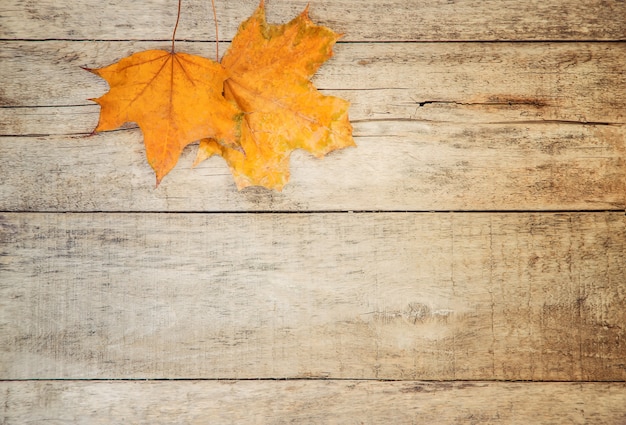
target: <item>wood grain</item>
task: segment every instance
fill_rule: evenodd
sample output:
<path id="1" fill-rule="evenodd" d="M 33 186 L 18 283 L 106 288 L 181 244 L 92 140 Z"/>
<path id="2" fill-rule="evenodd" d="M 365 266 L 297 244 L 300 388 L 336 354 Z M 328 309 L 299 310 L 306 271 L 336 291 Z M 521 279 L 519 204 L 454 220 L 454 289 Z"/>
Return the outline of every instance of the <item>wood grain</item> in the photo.
<path id="1" fill-rule="evenodd" d="M 626 216 L 626 165 L 626 2 L 618 0 L 390 0 L 383 3 L 351 0 L 268 0 L 268 21 L 286 23 L 309 4 L 313 20 L 345 34 L 313 82 L 325 93 L 349 99 L 358 146 L 317 161 L 298 151 L 292 156 L 292 182 L 279 194 L 252 187 L 237 193 L 226 166 L 217 157 L 190 171 L 193 151 L 187 148 L 178 167 L 154 190 L 154 176 L 146 163 L 140 132 L 130 124 L 118 131 L 87 137 L 97 122 L 98 107 L 86 100 L 104 94 L 107 85 L 79 66 L 99 67 L 146 48 L 168 48 L 176 10 L 171 0 L 102 1 L 4 0 L 0 6 L 0 420 L 2 424 L 316 423 L 479 424 L 626 424 Z M 213 23 L 208 0 L 185 0 L 176 50 L 213 57 Z M 223 53 L 241 21 L 252 13 L 258 0 L 217 2 Z"/>
<path id="2" fill-rule="evenodd" d="M 36 214 L 3 214 L 0 289 L 0 379 L 134 378 L 306 378 L 614 381 L 626 379 L 626 261 L 626 220 L 623 213 L 513 214 L 407 214 Z"/>
<path id="3" fill-rule="evenodd" d="M 626 383 L 477 383 L 338 381 L 255 381 L 79 382 L 0 382 L 0 414 L 5 425 L 32 424 L 48 424 L 107 425 L 124 424 L 149 425 L 178 423 L 191 424 L 219 423 L 224 424 L 314 424 L 318 423 L 333 424 L 347 423 L 362 424 L 462 424 L 555 425 L 559 424 L 586 425 L 621 425 L 626 423 Z"/>
<path id="4" fill-rule="evenodd" d="M 343 44 L 336 46 L 336 55 L 320 68 L 314 79 L 316 86 L 330 94 L 341 95 L 352 102 L 351 120 L 388 119 L 461 120 L 466 122 L 503 121 L 571 121 L 587 123 L 626 123 L 626 115 L 626 42 L 620 43 L 419 43 Z M 0 47 L 1 72 L 5 78 L 0 99 L 0 105 L 6 107 L 73 106 L 90 104 L 86 99 L 100 96 L 108 90 L 105 81 L 83 70 L 80 66 L 97 67 L 107 65 L 135 52 L 155 48 L 169 48 L 166 42 L 69 42 L 65 41 L 27 42 L 4 42 Z M 51 134 L 30 114 L 1 119 L 0 134 Z M 90 132 L 93 125 L 85 127 L 86 121 L 73 122 L 74 117 L 56 116 L 65 126 L 65 134 Z M 210 43 L 180 43 L 180 51 L 205 55 L 213 50 Z M 450 106 L 460 110 L 456 115 L 446 116 L 436 106 Z M 46 108 L 39 113 L 45 116 Z"/>
<path id="5" fill-rule="evenodd" d="M 187 150 L 180 164 L 157 191 L 145 158 L 138 130 L 117 131 L 82 139 L 97 123 L 98 107 L 83 100 L 106 92 L 106 83 L 81 70 L 78 65 L 105 64 L 135 50 L 158 47 L 159 43 L 85 42 L 9 42 L 1 49 L 6 71 L 16 77 L 8 79 L 2 95 L 6 108 L 0 109 L 0 133 L 9 136 L 0 140 L 0 169 L 7 178 L 0 192 L 0 209 L 7 211 L 114 211 L 405 210 L 512 210 L 626 209 L 626 125 L 626 91 L 614 87 L 626 87 L 626 43 L 477 43 L 343 44 L 335 58 L 323 68 L 315 83 L 328 92 L 352 101 L 351 114 L 359 147 L 334 154 L 319 162 L 300 152 L 293 155 L 293 179 L 281 195 L 253 188 L 238 194 L 225 164 L 217 157 L 190 171 L 192 151 Z M 198 54 L 209 47 L 204 43 L 186 43 L 183 47 Z M 45 75 L 33 82 L 32 75 Z M 34 73 L 18 72 L 30 68 Z"/>
<path id="6" fill-rule="evenodd" d="M 0 209 L 6 211 L 264 211 L 359 210 L 373 211 L 528 210 L 593 210 L 626 208 L 626 126 L 610 126 L 553 124 L 463 124 L 396 121 L 355 122 L 357 148 L 336 152 L 320 161 L 303 152 L 294 152 L 291 162 L 291 181 L 280 194 L 256 187 L 237 192 L 228 167 L 221 158 L 213 158 L 192 169 L 196 146 L 186 149 L 174 171 L 155 189 L 153 172 L 147 163 L 140 130 L 115 131 L 94 136 L 0 137 L 0 174 L 5 177 L 0 190 Z"/>
<path id="7" fill-rule="evenodd" d="M 267 6 L 269 22 L 283 23 L 295 17 L 310 3 L 310 13 L 314 21 L 344 34 L 348 41 L 477 40 L 623 40 L 626 18 L 626 4 L 618 0 L 544 0 L 521 1 L 513 0 L 485 1 L 479 0 L 447 1 L 388 0 L 383 3 L 360 0 L 271 0 Z M 3 0 L 3 12 L 0 16 L 0 38 L 25 39 L 105 39 L 109 40 L 130 39 L 169 39 L 176 19 L 176 6 L 167 0 L 112 1 L 84 0 L 77 2 L 61 2 L 54 0 Z M 186 0 L 184 5 L 177 37 L 184 40 L 214 40 L 213 18 L 210 3 L 202 0 Z M 256 0 L 217 1 L 218 18 L 221 39 L 227 40 L 232 38 L 239 24 L 251 14 L 258 4 Z"/>

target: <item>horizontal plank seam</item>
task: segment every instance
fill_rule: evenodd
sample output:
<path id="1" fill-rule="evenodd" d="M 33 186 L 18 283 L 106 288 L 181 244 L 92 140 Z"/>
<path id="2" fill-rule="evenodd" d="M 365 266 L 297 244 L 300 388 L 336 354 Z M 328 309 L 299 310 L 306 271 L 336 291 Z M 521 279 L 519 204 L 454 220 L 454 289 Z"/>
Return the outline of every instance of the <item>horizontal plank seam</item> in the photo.
<path id="1" fill-rule="evenodd" d="M 467 102 L 448 100 L 426 100 L 422 101 L 414 101 L 413 104 L 421 107 L 432 104 L 447 104 L 463 106 L 525 106 L 543 107 L 549 105 L 531 101 L 527 102 L 504 101 L 502 102 Z M 29 105 L 0 105 L 0 109 L 23 109 L 46 108 L 56 108 L 97 107 L 96 101 L 88 103 L 72 104 Z M 330 89 L 318 88 L 319 91 L 370 91 L 403 90 L 411 89 L 407 87 L 387 87 L 385 88 L 358 88 Z M 414 119 L 390 118 L 381 118 L 377 119 L 373 118 L 372 119 L 350 120 L 354 122 L 383 121 L 399 121 L 403 120 L 414 121 L 419 121 Z M 576 123 L 594 123 L 590 121 L 558 120 L 535 120 L 529 122 L 553 122 Z M 619 122 L 597 122 L 601 124 L 626 124 Z"/>
<path id="2" fill-rule="evenodd" d="M 456 213 L 467 214 L 584 214 L 590 214 L 623 213 L 626 215 L 626 210 L 622 209 L 592 209 L 584 210 L 562 209 L 528 210 L 501 210 L 496 210 L 264 210 L 242 211 L 238 210 L 194 211 L 178 210 L 166 211 L 152 211 L 148 210 L 144 211 L 105 210 L 57 211 L 35 210 L 0 210 L 0 214 L 112 214 L 171 214 L 190 215 L 245 214 L 360 214 L 375 214 L 379 213 L 390 214 L 452 214 Z"/>
<path id="3" fill-rule="evenodd" d="M 499 39 L 495 40 L 489 39 L 448 39 L 444 40 L 426 39 L 424 40 L 348 40 L 338 41 L 337 44 L 372 44 L 409 43 L 442 44 L 440 43 L 544 43 L 619 43 L 626 42 L 626 39 Z M 172 39 L 82 39 L 60 38 L 0 38 L 0 42 L 100 42 L 156 42 L 171 43 Z M 176 39 L 177 43 L 214 43 L 216 40 Z M 231 43 L 233 40 L 220 40 L 219 43 Z"/>
<path id="4" fill-rule="evenodd" d="M 42 108 L 61 108 L 84 107 L 90 107 L 98 105 L 94 102 L 93 102 L 91 103 L 76 104 L 60 105 L 14 105 L 16 106 L 8 105 L 0 105 L 0 109 L 19 109 Z"/>
<path id="5" fill-rule="evenodd" d="M 313 377 L 309 378 L 305 377 L 282 378 L 277 378 L 57 378 L 53 379 L 49 378 L 11 379 L 0 379 L 0 382 L 111 382 L 157 382 L 180 381 L 186 382 L 193 381 L 211 382 L 236 381 L 240 381 L 244 382 L 251 381 L 312 381 L 335 382 L 386 382 L 409 383 L 413 382 L 428 383 L 452 383 L 456 382 L 469 383 L 526 383 L 531 384 L 560 383 L 565 384 L 569 383 L 574 384 L 603 384 L 616 383 L 614 384 L 626 383 L 626 380 L 603 380 L 599 381 L 587 380 L 576 381 L 570 380 L 504 380 L 496 379 L 492 380 L 454 379 L 413 379 L 409 380 L 397 379 L 361 378 L 333 378 Z"/>
<path id="6" fill-rule="evenodd" d="M 620 126 L 626 124 L 622 122 L 585 121 L 548 119 L 542 120 L 523 120 L 474 122 L 468 121 L 443 121 L 423 120 L 408 118 L 383 118 L 379 119 L 371 119 L 351 120 L 351 123 L 384 122 L 434 122 L 464 124 L 487 125 L 518 124 L 541 124 L 586 125 L 609 126 Z M 503 106 L 526 105 L 536 106 L 529 103 L 488 103 L 474 103 L 439 101 L 426 101 L 414 103 L 421 108 L 426 104 L 451 104 L 463 106 L 488 106 L 501 105 Z"/>

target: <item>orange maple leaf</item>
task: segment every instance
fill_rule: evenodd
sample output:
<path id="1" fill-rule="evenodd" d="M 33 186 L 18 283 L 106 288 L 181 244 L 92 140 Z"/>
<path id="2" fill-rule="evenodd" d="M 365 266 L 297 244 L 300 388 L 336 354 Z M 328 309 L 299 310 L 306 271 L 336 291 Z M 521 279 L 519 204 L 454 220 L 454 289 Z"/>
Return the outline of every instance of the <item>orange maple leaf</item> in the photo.
<path id="1" fill-rule="evenodd" d="M 105 79 L 110 87 L 110 91 L 98 99 L 92 99 L 101 106 L 100 120 L 94 132 L 116 129 L 126 122 L 136 122 L 143 132 L 147 158 L 156 174 L 157 185 L 174 166 L 185 146 L 204 137 L 210 137 L 236 151 L 239 146 L 240 111 L 222 96 L 223 83 L 228 76 L 221 65 L 208 59 L 193 55 L 156 50 L 150 50 L 134 54 L 104 68 L 87 70 Z"/>
<path id="2" fill-rule="evenodd" d="M 349 102 L 336 97 L 321 95 L 309 80 L 321 65 L 332 56 L 332 47 L 341 36 L 326 27 L 316 25 L 308 18 L 308 7 L 297 17 L 285 25 L 271 25 L 266 22 L 263 0 L 252 16 L 241 24 L 230 48 L 221 61 L 229 76 L 224 83 L 225 98 L 235 102 L 244 113 L 240 141 L 243 151 L 219 143 L 212 137 L 201 141 L 195 164 L 215 154 L 223 156 L 229 165 L 239 189 L 252 185 L 259 185 L 280 191 L 289 179 L 289 156 L 294 149 L 302 148 L 319 157 L 333 150 L 355 145 L 348 116 Z"/>

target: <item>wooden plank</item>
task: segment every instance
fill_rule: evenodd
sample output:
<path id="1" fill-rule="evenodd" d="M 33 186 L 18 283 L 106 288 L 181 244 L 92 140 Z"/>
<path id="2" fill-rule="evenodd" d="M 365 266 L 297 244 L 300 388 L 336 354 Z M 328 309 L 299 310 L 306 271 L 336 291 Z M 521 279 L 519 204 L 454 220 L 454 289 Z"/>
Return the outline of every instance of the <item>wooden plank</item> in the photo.
<path id="1" fill-rule="evenodd" d="M 0 109 L 0 133 L 11 136 L 0 141 L 0 168 L 7 177 L 0 194 L 1 210 L 101 211 L 124 210 L 177 211 L 349 209 L 363 210 L 612 209 L 625 208 L 626 179 L 624 115 L 626 108 L 626 71 L 626 43 L 485 43 L 418 44 L 355 45 L 343 44 L 344 52 L 330 62 L 316 82 L 328 92 L 350 99 L 359 149 L 336 153 L 324 162 L 312 160 L 302 153 L 294 154 L 292 182 L 282 194 L 270 194 L 260 189 L 249 189 L 238 195 L 224 163 L 218 157 L 190 172 L 191 152 L 186 152 L 179 166 L 155 192 L 152 173 L 146 164 L 138 131 L 106 133 L 91 139 L 32 137 L 38 135 L 79 135 L 91 131 L 97 120 L 98 106 L 84 104 L 84 99 L 106 92 L 106 83 L 79 69 L 79 64 L 104 64 L 130 52 L 159 45 L 152 43 L 112 43 L 49 42 L 41 43 L 5 43 L 2 56 L 11 75 L 3 96 L 7 108 Z M 198 54 L 208 46 L 189 42 L 185 45 Z M 19 69 L 33 69 L 31 74 L 19 73 Z M 599 121 L 591 125 L 579 125 L 589 121 Z"/>
<path id="2" fill-rule="evenodd" d="M 177 423 L 192 424 L 218 423 L 223 424 L 286 424 L 348 423 L 361 424 L 497 424 L 517 425 L 538 424 L 620 425 L 626 423 L 626 383 L 534 383 L 315 381 L 175 381 L 157 382 L 99 381 L 0 382 L 0 411 L 6 425 L 31 424 L 137 424 L 149 425 Z"/>
<path id="3" fill-rule="evenodd" d="M 249 378 L 448 379 L 613 381 L 626 379 L 626 260 L 626 219 L 623 213 L 511 214 L 486 213 L 274 214 L 47 214 L 11 213 L 2 215 L 0 275 L 0 379 L 91 378 Z"/>
<path id="4" fill-rule="evenodd" d="M 626 116 L 626 43 L 411 43 L 357 44 L 343 43 L 336 48 L 336 55 L 320 69 L 314 80 L 317 86 L 331 94 L 342 95 L 352 102 L 351 118 L 357 120 L 379 118 L 418 118 L 441 120 L 447 118 L 428 109 L 433 106 L 465 106 L 470 112 L 454 118 L 472 122 L 487 120 L 479 112 L 491 115 L 488 119 L 498 121 L 530 121 L 553 120 L 584 122 L 625 123 Z M 50 41 L 46 42 L 5 42 L 0 45 L 0 57 L 4 82 L 0 99 L 0 107 L 62 106 L 87 105 L 86 99 L 97 97 L 108 91 L 105 81 L 83 70 L 81 66 L 97 67 L 106 65 L 134 52 L 154 48 L 170 48 L 165 42 L 83 42 Z M 16 124 L 14 119 L 0 115 L 0 134 L 50 134 L 42 128 L 31 128 L 37 121 L 22 115 L 23 125 Z M 210 43 L 180 43 L 180 51 L 209 55 L 213 49 Z M 56 116 L 68 126 L 67 133 L 78 131 L 72 117 Z M 78 129 L 81 133 L 92 130 L 91 126 Z"/>
<path id="5" fill-rule="evenodd" d="M 507 125 L 536 126 L 544 124 L 543 131 L 548 132 L 554 125 L 619 126 L 626 123 L 614 121 L 599 122 L 558 120 L 548 118 L 553 113 L 546 108 L 538 108 L 528 104 L 512 103 L 506 101 L 467 103 L 452 101 L 430 101 L 416 102 L 407 91 L 399 89 L 383 89 L 379 90 L 327 90 L 323 92 L 351 100 L 350 115 L 357 134 L 369 134 L 366 129 L 386 122 L 387 134 L 407 133 L 411 125 L 426 124 L 477 125 L 486 124 L 493 125 Z M 44 136 L 86 136 L 91 134 L 98 121 L 100 109 L 95 103 L 91 104 L 0 108 L 0 136 L 21 137 Z M 136 123 L 127 123 L 121 129 L 137 129 Z M 390 126 L 397 130 L 389 131 Z M 539 109 L 533 113 L 532 108 Z"/>
<path id="6" fill-rule="evenodd" d="M 153 170 L 147 164 L 140 130 L 115 131 L 94 136 L 0 137 L 0 175 L 4 176 L 0 190 L 0 211 L 260 211 L 363 210 L 372 211 L 549 210 L 626 209 L 626 126 L 578 125 L 560 123 L 540 124 L 462 124 L 391 120 L 355 123 L 357 148 L 333 153 L 320 161 L 302 151 L 292 154 L 290 183 L 279 193 L 260 188 L 248 188 L 238 193 L 226 163 L 217 156 L 191 169 L 196 147 L 192 146 L 185 150 L 177 166 L 155 190 Z"/>
<path id="7" fill-rule="evenodd" d="M 623 40 L 626 18 L 626 5 L 620 1 L 586 0 L 559 0 L 533 1 L 501 0 L 496 3 L 479 0 L 447 1 L 388 0 L 384 4 L 360 0 L 271 0 L 267 6 L 269 22 L 283 23 L 295 17 L 310 3 L 310 13 L 314 21 L 344 34 L 348 41 L 473 40 Z M 51 0 L 3 0 L 0 21 L 0 38 L 10 39 L 169 39 L 176 19 L 176 5 L 169 1 L 142 0 L 134 2 L 86 0 L 73 4 Z M 202 0 L 186 0 L 183 5 L 180 24 L 177 34 L 178 38 L 192 40 L 214 40 L 213 19 L 210 3 Z M 258 4 L 256 0 L 217 1 L 218 19 L 221 37 L 225 40 L 232 38 L 239 24 L 251 14 Z"/>

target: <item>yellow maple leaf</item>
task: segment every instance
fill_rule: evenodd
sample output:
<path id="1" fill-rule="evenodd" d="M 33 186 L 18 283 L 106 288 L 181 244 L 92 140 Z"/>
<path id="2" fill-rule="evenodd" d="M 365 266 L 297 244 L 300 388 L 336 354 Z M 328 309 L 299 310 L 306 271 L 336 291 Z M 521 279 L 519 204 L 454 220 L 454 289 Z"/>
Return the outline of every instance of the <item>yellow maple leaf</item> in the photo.
<path id="1" fill-rule="evenodd" d="M 213 61 L 197 56 L 160 50 L 150 50 L 134 54 L 106 67 L 98 69 L 86 69 L 106 80 L 110 87 L 110 91 L 98 99 L 92 99 L 101 106 L 100 120 L 94 132 L 116 129 L 126 122 L 136 122 L 142 130 L 148 161 L 156 173 L 157 185 L 174 166 L 185 146 L 204 137 L 210 137 L 236 151 L 239 147 L 241 115 L 237 108 L 222 97 L 223 83 L 227 76 L 223 66 Z"/>
<path id="2" fill-rule="evenodd" d="M 289 179 L 289 156 L 294 149 L 304 149 L 319 157 L 333 150 L 355 145 L 348 116 L 349 102 L 336 97 L 321 95 L 309 80 L 321 65 L 332 56 L 332 47 L 341 36 L 328 28 L 316 25 L 308 18 L 308 8 L 292 21 L 284 25 L 271 25 L 266 22 L 263 0 L 252 16 L 241 24 L 230 48 L 221 62 L 229 75 L 224 84 L 224 97 L 236 103 L 244 113 L 241 129 L 240 143 L 243 150 L 238 150 L 217 142 L 214 138 L 202 139 L 195 164 L 215 154 L 223 156 L 229 165 L 239 189 L 253 185 L 259 185 L 280 191 Z"/>

